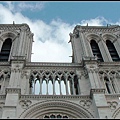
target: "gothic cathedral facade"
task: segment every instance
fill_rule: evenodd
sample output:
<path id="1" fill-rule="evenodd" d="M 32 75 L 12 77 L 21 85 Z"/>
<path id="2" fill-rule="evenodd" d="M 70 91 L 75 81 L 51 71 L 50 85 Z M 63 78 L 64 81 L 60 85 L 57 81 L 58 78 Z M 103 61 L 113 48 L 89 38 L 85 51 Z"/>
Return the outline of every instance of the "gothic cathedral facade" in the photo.
<path id="1" fill-rule="evenodd" d="M 0 118 L 10 118 L 8 119 L 17 118 L 36 118 L 40 119 L 51 118 L 112 118 L 120 118 L 120 26 L 116 25 L 106 26 L 84 26 L 76 25 L 72 33 L 70 33 L 70 42 L 72 49 L 72 63 L 36 62 L 31 62 L 31 57 L 33 38 L 33 34 L 27 24 L 0 24 Z"/>

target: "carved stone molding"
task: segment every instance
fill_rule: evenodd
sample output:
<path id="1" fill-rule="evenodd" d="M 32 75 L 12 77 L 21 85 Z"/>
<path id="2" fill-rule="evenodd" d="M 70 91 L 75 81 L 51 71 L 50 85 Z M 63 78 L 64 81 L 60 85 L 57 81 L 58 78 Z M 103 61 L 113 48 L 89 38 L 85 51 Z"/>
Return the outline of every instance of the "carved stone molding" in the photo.
<path id="1" fill-rule="evenodd" d="M 116 69 L 112 69 L 108 68 L 110 69 L 99 69 L 99 75 L 101 79 L 105 77 L 107 77 L 111 78 L 112 81 L 114 78 L 120 78 L 120 71 Z"/>
<path id="2" fill-rule="evenodd" d="M 4 105 L 5 103 L 4 102 L 0 102 L 0 106 Z"/>
<path id="3" fill-rule="evenodd" d="M 86 34 L 86 39 L 88 40 L 89 44 L 91 40 L 94 39 L 98 44 L 101 40 L 100 35 L 97 33 L 88 33 L 90 34 Z"/>
<path id="4" fill-rule="evenodd" d="M 114 114 L 113 112 L 112 118 L 119 118 L 120 111 L 120 107 L 117 108 L 119 109 L 115 109 Z"/>
<path id="5" fill-rule="evenodd" d="M 10 62 L 0 62 L 0 66 L 4 66 L 2 65 L 7 66 L 9 67 L 10 66 Z"/>
<path id="6" fill-rule="evenodd" d="M 52 113 L 56 111 L 58 114 L 58 112 L 61 113 L 65 114 L 69 116 L 72 116 L 72 118 L 94 118 L 94 116 L 86 109 L 78 104 L 63 100 L 45 100 L 47 101 L 38 102 L 29 106 L 26 110 L 23 111 L 19 117 L 19 118 L 23 117 L 21 118 L 36 118 L 36 115 L 37 117 L 39 116 L 47 114 Z M 36 113 L 36 109 L 37 111 L 39 110 L 39 112 L 37 112 L 37 114 Z M 75 111 L 73 112 L 70 111 Z"/>
<path id="7" fill-rule="evenodd" d="M 22 72 L 22 68 L 11 68 L 11 72 Z"/>
<path id="8" fill-rule="evenodd" d="M 0 95 L 0 99 L 3 100 L 6 98 L 6 95 Z"/>
<path id="9" fill-rule="evenodd" d="M 29 100 L 21 100 L 19 103 L 23 109 L 25 109 L 33 103 Z"/>
<path id="10" fill-rule="evenodd" d="M 26 58 L 25 56 L 12 56 L 11 62 L 14 63 L 24 63 L 24 62 Z"/>
<path id="11" fill-rule="evenodd" d="M 91 89 L 90 92 L 90 98 L 94 97 L 93 96 L 93 94 L 105 94 L 105 89 L 103 88 L 99 88 L 101 89 L 98 88 L 96 89 Z"/>
<path id="12" fill-rule="evenodd" d="M 18 93 L 19 97 L 21 94 L 21 89 L 19 88 L 6 88 L 5 91 L 6 95 L 8 93 Z"/>
<path id="13" fill-rule="evenodd" d="M 76 26 L 74 30 L 75 32 L 75 29 L 79 30 L 80 32 L 81 30 L 85 32 L 89 32 L 91 33 L 94 32 L 92 33 L 100 32 L 104 32 L 102 33 L 108 32 L 106 33 L 112 32 L 119 31 L 119 26 L 115 25 L 107 26 L 97 26 L 99 27 L 93 26 L 87 26 L 89 25 L 85 26 L 78 26 L 77 24 L 77 28 Z"/>
<path id="14" fill-rule="evenodd" d="M 120 68 L 120 62 L 119 61 L 117 62 L 99 62 L 98 64 L 100 68 L 101 66 L 104 67 L 109 67 L 107 68 L 112 67 L 116 67 L 116 66 Z"/>
<path id="15" fill-rule="evenodd" d="M 45 99 L 57 99 L 57 100 L 61 99 L 65 99 L 69 100 L 70 98 L 70 100 L 75 99 L 79 99 L 77 100 L 82 99 L 90 99 L 90 96 L 88 95 L 79 95 L 81 96 L 75 95 L 22 95 L 21 94 L 20 99 L 28 99 L 32 100 Z"/>
<path id="16" fill-rule="evenodd" d="M 13 25 L 13 24 L 0 24 L 0 30 L 2 30 L 4 32 L 4 31 L 13 31 L 13 33 L 18 33 L 16 32 L 16 29 L 17 31 L 20 31 L 21 27 L 25 26 L 29 32 L 30 30 L 29 26 L 27 24 L 15 24 Z M 14 31 L 15 31 L 15 32 Z"/>
<path id="17" fill-rule="evenodd" d="M 25 31 L 29 28 L 28 27 L 24 25 L 23 27 L 22 25 L 21 29 L 20 27 L 21 31 Z"/>
<path id="18" fill-rule="evenodd" d="M 82 73 L 83 76 L 87 79 L 89 77 L 87 69 L 85 69 Z"/>
<path id="19" fill-rule="evenodd" d="M 113 102 L 109 101 L 107 103 L 109 106 L 111 110 L 117 109 L 116 108 L 118 104 L 116 101 L 111 101 Z"/>
<path id="20" fill-rule="evenodd" d="M 26 65 L 26 67 L 32 66 L 30 67 L 34 66 L 35 68 L 35 66 L 42 67 L 82 67 L 82 64 L 76 63 L 57 63 L 43 62 L 27 62 Z"/>
<path id="21" fill-rule="evenodd" d="M 3 78 L 6 79 L 6 78 L 10 78 L 10 76 L 11 72 L 8 70 L 0 70 L 0 81 L 2 77 Z"/>
<path id="22" fill-rule="evenodd" d="M 61 114 L 57 113 L 59 114 L 55 113 L 57 114 L 54 113 L 52 114 L 47 114 L 42 117 L 45 118 L 59 118 L 57 119 L 63 118 L 61 119 L 65 118 L 69 118 L 67 115 L 63 114 L 59 113 Z"/>
<path id="23" fill-rule="evenodd" d="M 95 57 L 83 56 L 83 59 L 86 63 L 87 61 L 91 63 L 92 62 L 96 62 L 97 58 L 94 56 Z"/>
<path id="24" fill-rule="evenodd" d="M 87 68 L 88 73 L 95 73 L 93 72 L 98 73 L 99 68 Z"/>
<path id="25" fill-rule="evenodd" d="M 21 77 L 22 79 L 25 75 L 26 79 L 28 79 L 30 78 L 30 73 L 27 71 L 23 70 L 21 74 Z"/>
<path id="26" fill-rule="evenodd" d="M 0 107 L 3 107 L 5 104 L 5 102 L 0 102 Z"/>
<path id="27" fill-rule="evenodd" d="M 52 70 L 32 70 L 31 73 L 33 76 L 39 76 L 37 75 L 41 76 L 45 76 L 43 75 L 47 76 L 51 76 L 50 75 L 54 76 L 59 75 L 57 76 L 62 75 L 60 76 L 64 75 L 63 76 L 65 75 L 66 77 L 69 76 L 75 76 L 75 71 L 73 70 L 56 70 L 58 71 Z"/>
<path id="28" fill-rule="evenodd" d="M 116 37 L 119 38 L 120 38 L 120 34 L 116 34 Z"/>
<path id="29" fill-rule="evenodd" d="M 93 103 L 89 100 L 82 100 L 80 101 L 80 105 L 81 105 L 87 109 L 91 107 L 89 106 Z"/>
<path id="30" fill-rule="evenodd" d="M 1 24 L 0 26 L 0 30 L 19 30 L 21 26 L 20 24 L 18 25 L 19 24 L 15 25 L 11 24 L 7 24 L 5 25 Z"/>
<path id="31" fill-rule="evenodd" d="M 105 95 L 107 99 L 114 99 L 112 98 L 117 99 L 120 97 L 120 93 L 116 94 L 109 94 Z"/>

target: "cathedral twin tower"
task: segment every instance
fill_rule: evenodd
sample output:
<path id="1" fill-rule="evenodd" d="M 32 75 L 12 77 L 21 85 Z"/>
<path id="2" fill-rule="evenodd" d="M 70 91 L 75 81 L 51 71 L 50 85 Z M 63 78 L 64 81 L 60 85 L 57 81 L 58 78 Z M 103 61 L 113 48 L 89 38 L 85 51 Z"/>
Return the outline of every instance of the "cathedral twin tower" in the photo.
<path id="1" fill-rule="evenodd" d="M 31 57 L 33 37 L 33 33 L 31 33 L 29 26 L 26 24 L 0 24 L 0 118 L 7 118 L 11 119 L 16 118 L 36 118 L 40 119 L 51 118 L 110 118 L 119 118 L 120 116 L 120 76 L 120 26 L 116 25 L 106 26 L 82 26 L 78 25 L 74 28 L 73 33 L 70 33 L 70 42 L 72 46 L 72 63 L 36 62 L 31 62 Z"/>

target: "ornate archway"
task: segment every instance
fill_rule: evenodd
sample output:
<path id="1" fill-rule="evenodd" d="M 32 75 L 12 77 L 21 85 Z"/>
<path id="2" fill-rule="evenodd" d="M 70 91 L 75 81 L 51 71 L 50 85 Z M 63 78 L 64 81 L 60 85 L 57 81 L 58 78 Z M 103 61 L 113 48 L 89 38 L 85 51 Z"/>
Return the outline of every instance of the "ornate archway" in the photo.
<path id="1" fill-rule="evenodd" d="M 81 106 L 77 104 L 70 102 L 62 100 L 48 100 L 50 101 L 45 101 L 34 104 L 29 107 L 24 111 L 22 113 L 19 117 L 20 118 L 39 118 L 41 119 L 46 117 L 44 116 L 49 116 L 53 115 L 55 116 L 59 115 L 63 116 L 62 115 L 67 117 L 68 118 L 94 118 L 94 116 L 87 110 Z"/>
<path id="2" fill-rule="evenodd" d="M 119 118 L 120 118 L 120 107 L 116 109 L 113 114 L 112 117 L 113 118 L 115 119 L 116 117 L 116 119 Z"/>

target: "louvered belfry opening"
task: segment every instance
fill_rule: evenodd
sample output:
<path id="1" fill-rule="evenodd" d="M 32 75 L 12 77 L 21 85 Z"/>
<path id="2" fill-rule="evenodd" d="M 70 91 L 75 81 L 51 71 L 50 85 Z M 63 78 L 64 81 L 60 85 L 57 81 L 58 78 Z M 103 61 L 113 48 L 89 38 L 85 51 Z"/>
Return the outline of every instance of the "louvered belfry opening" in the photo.
<path id="1" fill-rule="evenodd" d="M 11 48 L 12 42 L 13 41 L 9 38 L 7 38 L 4 42 L 2 46 L 2 48 L 0 54 L 0 62 L 4 61 L 8 61 Z"/>
<path id="2" fill-rule="evenodd" d="M 97 60 L 101 62 L 103 62 L 103 59 L 101 53 L 99 49 L 99 47 L 95 40 L 91 40 L 90 44 L 92 49 L 93 55 L 96 56 L 97 56 Z"/>
<path id="3" fill-rule="evenodd" d="M 120 59 L 116 50 L 113 44 L 110 40 L 107 40 L 106 43 L 107 46 L 110 54 L 112 58 L 113 61 L 120 61 Z"/>

